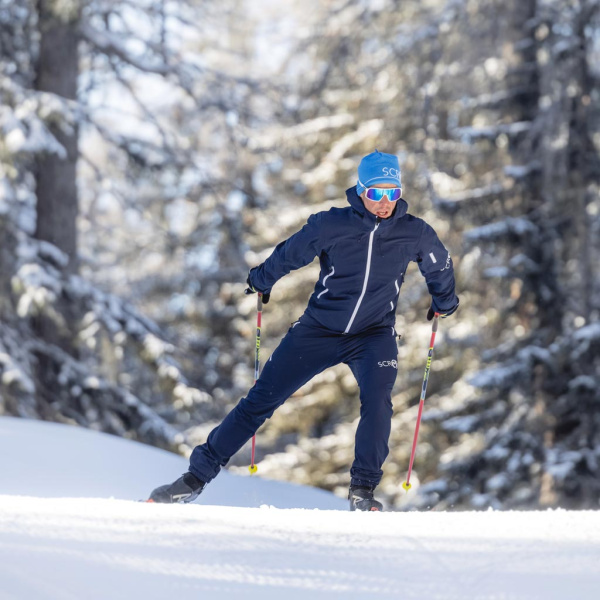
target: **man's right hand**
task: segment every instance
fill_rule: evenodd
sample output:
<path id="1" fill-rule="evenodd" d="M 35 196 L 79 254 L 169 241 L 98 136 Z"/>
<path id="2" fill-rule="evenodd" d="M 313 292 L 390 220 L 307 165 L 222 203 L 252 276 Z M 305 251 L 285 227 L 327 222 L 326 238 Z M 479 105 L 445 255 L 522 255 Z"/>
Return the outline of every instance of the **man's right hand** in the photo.
<path id="1" fill-rule="evenodd" d="M 250 280 L 250 276 L 249 274 L 246 282 L 248 286 L 244 292 L 247 296 L 254 293 L 262 293 L 262 303 L 267 304 L 270 299 L 270 292 L 266 293 L 259 290 L 255 289 Z"/>
<path id="2" fill-rule="evenodd" d="M 459 305 L 459 300 L 457 296 L 457 304 L 452 308 L 448 310 L 444 311 L 439 311 L 438 313 L 441 318 L 445 318 L 453 314 L 458 309 Z M 431 305 L 427 314 L 427 320 L 430 321 L 432 320 L 436 312 Z"/>

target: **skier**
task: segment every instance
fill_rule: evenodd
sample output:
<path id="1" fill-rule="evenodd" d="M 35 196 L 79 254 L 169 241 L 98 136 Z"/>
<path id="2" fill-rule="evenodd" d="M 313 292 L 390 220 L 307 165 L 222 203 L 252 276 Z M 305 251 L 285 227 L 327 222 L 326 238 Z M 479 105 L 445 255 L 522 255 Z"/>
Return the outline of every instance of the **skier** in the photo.
<path id="1" fill-rule="evenodd" d="M 397 375 L 397 338 L 394 326 L 398 296 L 409 261 L 417 262 L 432 298 L 427 317 L 430 321 L 436 312 L 445 318 L 455 312 L 459 306 L 451 257 L 432 228 L 424 221 L 407 213 L 408 205 L 402 198 L 401 174 L 398 157 L 375 150 L 361 160 L 358 170 L 358 183 L 346 191 L 349 208 L 335 208 L 311 215 L 302 229 L 278 245 L 266 261 L 249 271 L 247 293 L 262 292 L 264 304 L 268 303 L 272 287 L 283 276 L 312 262 L 318 256 L 322 270 L 304 314 L 294 323 L 266 363 L 258 380 L 248 393 L 209 435 L 207 441 L 192 451 L 189 470 L 173 483 L 159 487 L 152 492 L 150 501 L 165 503 L 190 502 L 197 498 L 205 486 L 287 398 L 313 377 L 327 368 L 343 362 L 349 366 L 356 378 L 360 391 L 360 418 L 355 439 L 355 459 L 352 465 L 349 498 L 351 510 L 382 510 L 382 505 L 374 499 L 373 493 L 383 474 L 382 465 L 387 456 L 392 414 L 391 392 Z"/>

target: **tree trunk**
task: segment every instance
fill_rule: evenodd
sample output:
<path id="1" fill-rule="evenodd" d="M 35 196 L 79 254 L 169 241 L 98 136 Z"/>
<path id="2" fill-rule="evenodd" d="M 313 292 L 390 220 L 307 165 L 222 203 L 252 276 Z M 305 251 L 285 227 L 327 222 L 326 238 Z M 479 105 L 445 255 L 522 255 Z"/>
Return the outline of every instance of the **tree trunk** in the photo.
<path id="1" fill-rule="evenodd" d="M 68 153 L 65 159 L 53 154 L 39 156 L 36 177 L 37 211 L 37 221 L 36 238 L 53 243 L 71 258 L 67 269 L 71 272 L 77 272 L 77 245 L 76 222 L 78 211 L 78 201 L 76 181 L 76 168 L 78 153 L 78 128 L 75 122 L 68 132 L 62 129 L 58 123 L 50 125 L 51 132 Z M 80 16 L 80 0 L 61 2 L 54 0 L 39 0 L 38 5 L 40 44 L 36 84 L 37 90 L 51 92 L 68 99 L 76 100 L 78 73 L 78 39 L 77 26 Z"/>

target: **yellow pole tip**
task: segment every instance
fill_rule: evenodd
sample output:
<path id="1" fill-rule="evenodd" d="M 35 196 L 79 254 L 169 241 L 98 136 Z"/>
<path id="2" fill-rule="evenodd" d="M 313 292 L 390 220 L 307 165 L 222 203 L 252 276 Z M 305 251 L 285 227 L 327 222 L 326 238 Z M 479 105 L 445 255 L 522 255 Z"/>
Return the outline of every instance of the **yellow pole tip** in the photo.
<path id="1" fill-rule="evenodd" d="M 402 487 L 404 490 L 408 492 L 411 489 L 412 485 L 406 481 L 402 483 Z"/>
<path id="2" fill-rule="evenodd" d="M 257 465 L 250 465 L 248 468 L 249 472 L 252 474 L 253 474 L 257 472 Z"/>

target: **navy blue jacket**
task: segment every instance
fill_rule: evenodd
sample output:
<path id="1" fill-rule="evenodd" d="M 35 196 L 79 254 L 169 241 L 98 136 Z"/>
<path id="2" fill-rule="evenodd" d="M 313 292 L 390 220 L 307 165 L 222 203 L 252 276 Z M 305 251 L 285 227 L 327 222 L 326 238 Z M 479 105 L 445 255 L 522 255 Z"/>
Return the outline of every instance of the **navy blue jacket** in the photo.
<path id="1" fill-rule="evenodd" d="M 453 265 L 449 253 L 438 238 L 434 230 L 424 221 L 407 213 L 408 205 L 403 199 L 398 200 L 394 213 L 387 219 L 380 219 L 368 211 L 353 186 L 346 193 L 350 208 L 335 208 L 311 215 L 301 230 L 276 246 L 272 254 L 264 263 L 250 271 L 250 282 L 257 291 L 268 292 L 279 279 L 291 271 L 307 265 L 317 256 L 321 267 L 320 275 L 306 310 L 300 321 L 341 333 L 354 334 L 376 326 L 394 326 L 398 296 L 409 261 L 416 261 L 426 281 L 434 310 L 441 312 L 449 311 L 457 305 Z"/>

